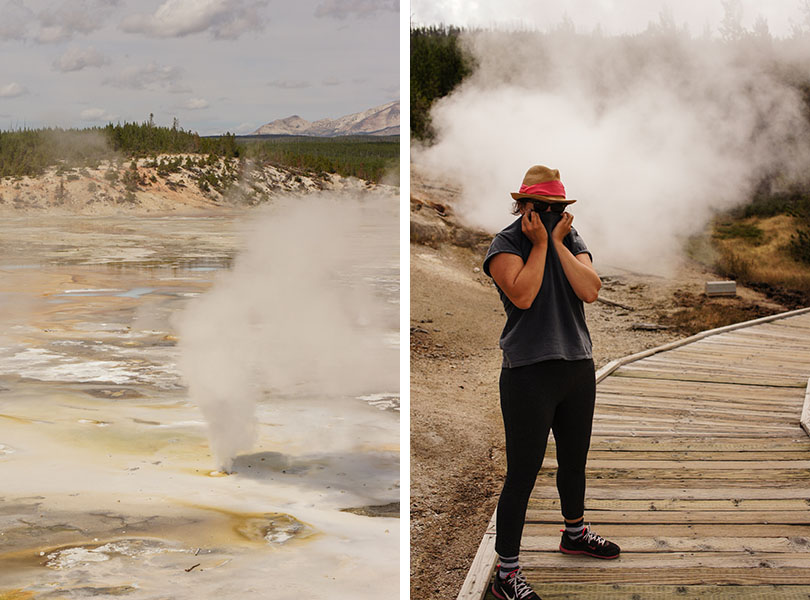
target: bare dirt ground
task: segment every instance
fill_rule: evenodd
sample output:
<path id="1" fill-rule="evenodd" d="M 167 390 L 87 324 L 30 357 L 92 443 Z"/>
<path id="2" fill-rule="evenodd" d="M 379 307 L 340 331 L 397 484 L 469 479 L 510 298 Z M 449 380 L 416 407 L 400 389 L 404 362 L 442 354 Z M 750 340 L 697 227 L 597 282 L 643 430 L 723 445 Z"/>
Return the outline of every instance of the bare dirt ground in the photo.
<path id="1" fill-rule="evenodd" d="M 497 385 L 501 360 L 498 340 L 505 318 L 497 291 L 480 268 L 490 237 L 464 228 L 453 218 L 452 207 L 457 190 L 435 186 L 417 176 L 411 176 L 411 401 L 411 600 L 456 598 L 495 507 L 505 471 L 504 444 Z M 708 300 L 703 293 L 705 282 L 719 278 L 702 266 L 686 259 L 672 279 L 628 272 L 596 262 L 603 284 L 600 297 L 625 307 L 598 302 L 586 307 L 597 368 L 616 358 L 654 347 L 703 329 L 783 311 L 789 308 L 771 301 L 760 293 L 738 287 L 738 297 Z"/>

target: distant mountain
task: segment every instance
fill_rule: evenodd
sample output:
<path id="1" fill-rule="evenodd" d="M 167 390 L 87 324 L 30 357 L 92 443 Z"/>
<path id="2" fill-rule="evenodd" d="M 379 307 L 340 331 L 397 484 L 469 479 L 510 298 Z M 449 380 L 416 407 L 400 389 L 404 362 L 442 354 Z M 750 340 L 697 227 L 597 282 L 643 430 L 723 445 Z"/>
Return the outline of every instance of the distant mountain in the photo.
<path id="1" fill-rule="evenodd" d="M 323 137 L 354 135 L 400 135 L 400 101 L 395 101 L 361 112 L 348 115 L 335 119 L 321 119 L 314 122 L 310 122 L 296 115 L 273 121 L 261 126 L 250 135 L 303 135 Z"/>

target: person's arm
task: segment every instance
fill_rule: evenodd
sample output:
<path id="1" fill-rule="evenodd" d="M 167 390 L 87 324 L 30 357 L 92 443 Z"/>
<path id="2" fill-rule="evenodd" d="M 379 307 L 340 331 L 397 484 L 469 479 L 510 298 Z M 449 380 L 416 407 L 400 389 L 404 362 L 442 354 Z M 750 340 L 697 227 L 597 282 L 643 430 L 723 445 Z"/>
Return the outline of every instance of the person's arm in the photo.
<path id="1" fill-rule="evenodd" d="M 601 281 L 592 264 L 590 257 L 586 252 L 575 255 L 564 245 L 563 241 L 570 231 L 574 216 L 566 212 L 560 221 L 555 227 L 551 234 L 552 242 L 558 255 L 566 277 L 578 298 L 584 302 L 591 303 L 597 300 L 599 291 L 601 287 Z"/>
<path id="2" fill-rule="evenodd" d="M 525 263 L 520 256 L 509 253 L 499 253 L 490 260 L 489 271 L 495 282 L 515 306 L 524 310 L 530 307 L 539 292 L 543 280 L 546 254 L 548 245 L 548 234 L 539 216 L 532 216 L 532 212 L 528 211 L 522 217 L 522 231 L 529 238 L 533 245 L 528 258 Z"/>

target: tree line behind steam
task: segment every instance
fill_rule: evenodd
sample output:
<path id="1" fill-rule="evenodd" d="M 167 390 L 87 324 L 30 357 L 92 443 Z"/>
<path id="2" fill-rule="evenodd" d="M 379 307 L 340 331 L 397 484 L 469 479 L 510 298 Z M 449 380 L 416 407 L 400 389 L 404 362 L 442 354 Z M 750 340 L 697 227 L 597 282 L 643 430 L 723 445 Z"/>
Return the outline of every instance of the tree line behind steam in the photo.
<path id="1" fill-rule="evenodd" d="M 399 146 L 397 137 L 370 138 L 361 136 L 348 138 L 239 138 L 230 133 L 214 137 L 205 137 L 178 127 L 177 122 L 171 127 L 155 126 L 151 117 L 144 123 L 121 123 L 82 129 L 43 128 L 0 131 L 0 177 L 36 177 L 55 165 L 65 169 L 77 167 L 95 167 L 105 160 L 142 158 L 161 155 L 196 154 L 214 158 L 245 159 L 317 173 L 324 172 L 357 177 L 371 181 L 379 181 L 385 174 L 398 168 Z"/>

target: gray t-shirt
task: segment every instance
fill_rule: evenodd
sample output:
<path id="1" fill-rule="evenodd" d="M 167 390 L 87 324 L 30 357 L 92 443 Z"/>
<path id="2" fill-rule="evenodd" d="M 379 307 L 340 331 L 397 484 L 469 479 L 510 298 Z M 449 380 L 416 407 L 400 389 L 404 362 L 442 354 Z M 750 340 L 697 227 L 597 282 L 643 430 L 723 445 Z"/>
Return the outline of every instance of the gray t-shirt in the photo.
<path id="1" fill-rule="evenodd" d="M 592 358 L 592 345 L 585 318 L 583 302 L 577 297 L 566 277 L 554 246 L 549 239 L 543 280 L 539 293 L 530 307 L 524 310 L 516 307 L 498 286 L 499 293 L 505 309 L 507 320 L 500 339 L 500 346 L 503 351 L 503 367 L 512 368 L 555 359 L 576 360 Z M 510 225 L 496 235 L 487 253 L 483 266 L 484 271 L 490 278 L 489 263 L 495 255 L 503 252 L 519 255 L 526 263 L 533 245 L 521 229 L 521 217 Z M 590 253 L 580 235 L 573 228 L 562 242 L 573 254 Z M 548 212 L 539 214 L 549 234 L 562 216 L 555 213 Z"/>

